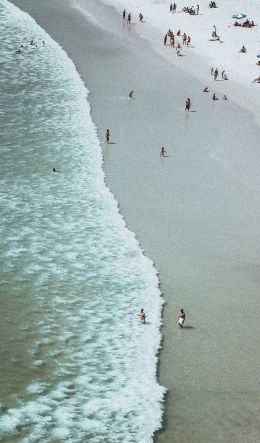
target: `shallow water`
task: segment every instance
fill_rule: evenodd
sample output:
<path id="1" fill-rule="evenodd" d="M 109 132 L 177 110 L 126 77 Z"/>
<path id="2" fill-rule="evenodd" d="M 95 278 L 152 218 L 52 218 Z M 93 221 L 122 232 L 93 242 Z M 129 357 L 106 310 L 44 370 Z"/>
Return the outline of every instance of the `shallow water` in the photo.
<path id="1" fill-rule="evenodd" d="M 141 438 L 148 443 L 161 420 L 161 402 L 164 390 L 156 383 L 156 355 L 160 339 L 159 333 L 161 301 L 155 267 L 143 254 L 133 234 L 126 229 L 124 221 L 118 212 L 117 203 L 104 183 L 101 149 L 90 114 L 86 90 L 73 65 L 63 50 L 28 16 L 2 0 L 0 7 L 3 41 L 0 51 L 1 73 L 1 206 L 1 311 L 0 315 L 1 349 L 1 400 L 0 433 L 6 442 L 61 441 L 114 441 L 135 442 Z M 149 323 L 145 326 L 139 324 L 137 314 L 141 306 L 149 312 Z M 21 54 L 14 53 L 22 43 Z M 145 346 L 145 357 L 140 349 Z"/>

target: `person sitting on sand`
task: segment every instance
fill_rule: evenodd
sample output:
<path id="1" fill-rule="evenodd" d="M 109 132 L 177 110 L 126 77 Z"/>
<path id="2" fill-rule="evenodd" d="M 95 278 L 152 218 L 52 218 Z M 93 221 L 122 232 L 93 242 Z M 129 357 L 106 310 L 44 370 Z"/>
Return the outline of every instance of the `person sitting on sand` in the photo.
<path id="1" fill-rule="evenodd" d="M 227 100 L 227 96 L 225 95 L 223 95 L 223 100 Z"/>
<path id="2" fill-rule="evenodd" d="M 214 100 L 219 100 L 216 96 L 216 94 L 214 92 L 212 98 Z"/>
<path id="3" fill-rule="evenodd" d="M 182 328 L 185 321 L 186 317 L 185 313 L 183 309 L 181 309 L 179 314 L 178 321 L 179 326 Z"/>
<path id="4" fill-rule="evenodd" d="M 180 44 L 178 43 L 176 47 L 176 52 L 178 56 L 180 56 L 180 52 L 181 48 Z"/>
<path id="5" fill-rule="evenodd" d="M 166 148 L 162 147 L 160 152 L 160 156 L 163 157 L 165 157 L 166 153 L 165 149 Z"/>
<path id="6" fill-rule="evenodd" d="M 180 36 L 181 35 L 181 31 L 180 28 L 177 32 L 177 36 Z"/>
<path id="7" fill-rule="evenodd" d="M 256 78 L 251 82 L 256 83 L 260 83 L 260 76 L 259 76 Z"/>
<path id="8" fill-rule="evenodd" d="M 146 315 L 143 308 L 141 308 L 141 310 L 139 314 L 138 314 L 140 317 L 141 323 L 145 324 L 146 316 Z"/>
<path id="9" fill-rule="evenodd" d="M 247 52 L 245 46 L 243 45 L 239 52 L 242 53 L 246 53 Z"/>
<path id="10" fill-rule="evenodd" d="M 206 93 L 210 91 L 209 90 L 207 86 L 206 86 L 203 91 L 204 92 Z"/>
<path id="11" fill-rule="evenodd" d="M 226 72 L 223 76 L 224 81 L 225 80 L 229 80 L 228 79 Z"/>

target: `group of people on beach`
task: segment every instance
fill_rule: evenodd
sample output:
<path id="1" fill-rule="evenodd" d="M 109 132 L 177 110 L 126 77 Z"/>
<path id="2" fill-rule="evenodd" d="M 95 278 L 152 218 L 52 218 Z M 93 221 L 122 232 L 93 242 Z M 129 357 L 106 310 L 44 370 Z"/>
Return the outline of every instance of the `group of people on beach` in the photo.
<path id="1" fill-rule="evenodd" d="M 122 15 L 123 19 L 123 20 L 127 20 L 127 24 L 129 25 L 131 24 L 132 16 L 130 12 L 128 14 L 124 8 Z M 143 23 L 144 22 L 144 18 L 142 13 L 140 11 L 139 16 L 139 22 Z"/>
<path id="2" fill-rule="evenodd" d="M 181 311 L 180 312 L 178 318 L 178 322 L 177 322 L 180 327 L 180 328 L 184 328 L 183 327 L 186 317 L 186 315 L 183 308 L 179 310 Z M 140 318 L 141 323 L 144 324 L 146 323 L 146 315 L 143 308 L 141 308 L 140 313 L 138 315 Z"/>
<path id="3" fill-rule="evenodd" d="M 188 7 L 184 7 L 182 10 L 182 11 L 191 15 L 197 15 L 199 14 L 199 10 L 200 8 L 198 4 L 197 3 L 196 9 L 194 6 Z"/>
<path id="4" fill-rule="evenodd" d="M 245 22 L 241 23 L 240 23 L 237 21 L 234 22 L 234 26 L 239 27 L 250 28 L 255 26 L 255 25 L 254 21 L 249 21 L 248 18 Z"/>
<path id="5" fill-rule="evenodd" d="M 178 55 L 182 55 L 180 54 L 181 48 L 181 46 L 179 42 L 176 44 L 175 37 L 174 33 L 173 33 L 170 28 L 166 34 L 165 34 L 163 42 L 165 47 L 167 44 L 168 37 L 170 40 L 170 45 L 171 47 L 176 49 L 177 56 Z M 191 37 L 184 32 L 185 33 L 181 34 L 181 30 L 179 29 L 176 34 L 177 37 L 181 37 L 182 39 L 182 44 L 187 46 L 188 47 L 191 41 Z"/>

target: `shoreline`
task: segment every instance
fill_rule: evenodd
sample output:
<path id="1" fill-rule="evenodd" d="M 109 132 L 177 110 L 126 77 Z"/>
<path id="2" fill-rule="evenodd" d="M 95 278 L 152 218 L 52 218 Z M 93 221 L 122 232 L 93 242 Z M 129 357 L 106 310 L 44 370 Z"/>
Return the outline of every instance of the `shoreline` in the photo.
<path id="1" fill-rule="evenodd" d="M 209 373 L 219 359 L 219 353 L 200 376 L 199 370 L 208 364 L 209 352 L 212 347 L 219 352 L 225 334 L 219 333 L 218 324 L 223 314 L 223 305 L 229 311 L 233 303 L 227 304 L 226 295 L 229 291 L 234 295 L 237 285 L 234 276 L 229 277 L 224 265 L 230 257 L 234 267 L 236 251 L 228 256 L 228 247 L 234 247 L 233 243 L 223 244 L 229 239 L 224 235 L 228 225 L 211 204 L 212 194 L 218 210 L 224 198 L 228 218 L 239 217 L 239 222 L 243 219 L 235 204 L 229 209 L 232 197 L 237 205 L 241 193 L 243 203 L 252 196 L 252 204 L 247 208 L 253 216 L 257 200 L 253 195 L 260 185 L 256 176 L 248 183 L 246 175 L 247 170 L 240 164 L 244 139 L 238 128 L 241 112 L 247 130 L 252 124 L 250 117 L 229 103 L 227 109 L 220 103 L 223 115 L 219 116 L 219 111 L 210 106 L 214 121 L 204 121 L 196 114 L 182 116 L 180 112 L 183 108 L 183 97 L 177 93 L 181 70 L 176 70 L 176 78 L 172 78 L 166 70 L 168 65 L 159 56 L 154 58 L 148 44 L 132 33 L 118 42 L 113 33 L 108 40 L 102 24 L 96 34 L 96 39 L 83 45 L 84 23 L 85 17 L 70 14 L 71 10 L 52 4 L 53 12 L 46 6 L 35 6 L 32 1 L 18 0 L 13 3 L 30 13 L 36 20 L 56 41 L 60 42 L 77 67 L 82 78 L 87 80 L 93 121 L 97 126 L 100 141 L 106 127 L 110 128 L 117 145 L 104 147 L 104 167 L 107 185 L 119 203 L 128 228 L 135 233 L 140 244 L 159 272 L 162 292 L 165 299 L 163 333 L 158 370 L 160 383 L 168 388 L 165 404 L 164 427 L 157 435 L 156 441 L 165 443 L 181 437 L 184 442 L 196 441 L 207 442 L 215 436 L 215 441 L 223 441 L 223 428 L 230 441 L 234 441 L 225 426 L 227 419 L 221 415 L 218 407 L 224 403 L 227 415 L 230 408 L 229 400 L 220 396 L 216 409 L 212 408 L 212 395 L 205 400 L 193 386 L 201 388 L 206 379 L 206 390 L 216 376 L 218 382 L 212 389 L 214 396 L 224 374 L 222 370 Z M 235 126 L 242 139 L 236 152 L 235 171 L 230 171 L 230 156 L 222 157 L 228 135 L 232 145 L 235 140 L 231 132 L 219 135 L 216 143 L 209 149 L 205 140 L 207 130 L 215 131 L 217 121 L 222 128 L 227 115 L 231 111 Z M 176 321 L 172 319 L 182 304 L 193 307 L 188 312 L 186 336 L 176 329 Z M 189 84 L 190 76 L 183 79 L 187 95 L 197 87 L 196 100 L 198 109 L 204 108 L 205 96 L 197 94 L 202 85 L 195 80 Z M 87 48 L 91 54 L 90 61 L 96 64 L 95 73 L 101 73 L 108 55 L 110 60 L 105 65 L 105 77 L 97 79 L 89 67 L 85 67 L 83 60 Z M 142 86 L 135 103 L 129 103 L 126 97 L 130 78 L 135 90 Z M 159 159 L 158 150 L 161 144 L 171 147 L 173 139 L 175 144 L 168 159 Z M 207 291 L 214 296 L 211 302 L 216 319 L 212 319 L 204 305 Z M 258 285 L 251 281 L 249 287 L 238 272 L 242 290 L 251 288 L 251 299 L 257 293 Z M 259 134 L 254 128 L 251 158 L 248 168 L 255 160 L 257 153 L 255 142 Z M 49 20 L 50 14 L 59 11 L 63 23 L 55 29 L 55 18 Z M 193 355 L 192 365 L 189 356 L 194 348 L 205 353 L 201 361 Z M 209 426 L 213 416 L 222 421 L 219 427 L 213 429 Z M 211 240 L 211 248 L 217 240 L 221 248 L 215 248 L 213 254 L 206 242 Z M 201 315 L 209 316 L 202 328 L 198 320 Z M 134 59 L 145 78 L 140 78 L 133 63 Z M 233 366 L 226 366 L 228 383 L 232 381 L 230 370 Z M 237 225 L 232 240 L 237 240 L 241 233 Z M 231 187 L 231 198 L 223 195 L 223 191 Z M 224 276 L 224 290 L 214 291 L 215 283 L 219 290 Z M 196 307 L 192 303 L 194 294 L 197 298 L 202 291 Z M 194 152 L 194 139 L 201 148 L 199 152 Z M 224 323 L 224 331 L 229 334 L 230 330 L 226 319 Z M 72 22 L 77 23 L 77 37 L 72 26 L 68 27 Z M 233 407 L 237 387 L 231 384 L 235 392 L 231 399 Z M 246 434 L 251 438 L 246 427 L 242 442 L 246 442 Z M 137 43 L 137 50 L 131 51 L 132 42 Z M 205 332 L 208 340 L 207 344 L 201 342 Z M 195 409 L 198 403 L 201 409 L 199 417 Z M 245 251 L 248 232 L 242 243 Z M 227 356 L 228 347 L 224 346 L 223 357 Z M 239 326 L 241 322 L 236 319 L 232 326 Z M 115 23 L 121 17 L 112 14 Z M 237 348 L 236 336 L 230 335 Z M 177 192 L 173 195 L 169 195 L 169 188 Z M 171 127 L 171 121 L 178 122 L 176 127 Z M 151 75 L 146 74 L 147 66 L 151 69 Z M 240 306 L 240 297 L 234 303 Z M 245 333 L 247 345 L 250 336 Z M 131 123 L 131 128 L 127 128 L 126 121 Z M 104 9 L 100 5 L 97 15 Z M 152 90 L 155 104 L 151 101 Z M 145 117 L 140 126 L 141 115 Z M 198 139 L 198 124 L 201 132 Z M 207 222 L 208 213 L 212 214 Z M 212 279 L 212 270 L 216 273 Z M 200 234 L 205 229 L 205 235 Z"/>

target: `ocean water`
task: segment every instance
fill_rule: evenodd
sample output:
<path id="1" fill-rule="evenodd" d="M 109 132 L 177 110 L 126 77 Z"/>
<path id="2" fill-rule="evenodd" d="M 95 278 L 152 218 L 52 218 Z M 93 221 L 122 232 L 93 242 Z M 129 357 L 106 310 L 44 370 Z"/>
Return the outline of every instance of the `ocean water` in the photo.
<path id="1" fill-rule="evenodd" d="M 157 383 L 156 376 L 157 352 L 160 345 L 160 314 L 162 303 L 156 271 L 151 261 L 145 257 L 134 235 L 126 227 L 113 195 L 105 185 L 102 167 L 102 151 L 91 116 L 87 98 L 88 92 L 67 55 L 30 17 L 7 2 L 2 0 L 0 4 L 2 42 L 0 48 L 1 77 L 0 120 L 1 139 L 0 154 L 1 167 L 0 188 L 1 234 L 0 238 L 1 272 L 0 292 L 1 302 L 0 323 L 1 345 L 0 378 L 1 393 L 0 414 L 0 441 L 29 443 L 34 442 L 151 442 L 154 431 L 160 426 L 164 388 Z M 147 325 L 141 325 L 137 315 L 142 306 L 147 313 Z M 15 52 L 21 46 L 21 55 Z"/>

